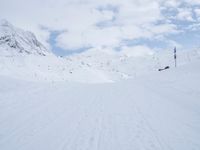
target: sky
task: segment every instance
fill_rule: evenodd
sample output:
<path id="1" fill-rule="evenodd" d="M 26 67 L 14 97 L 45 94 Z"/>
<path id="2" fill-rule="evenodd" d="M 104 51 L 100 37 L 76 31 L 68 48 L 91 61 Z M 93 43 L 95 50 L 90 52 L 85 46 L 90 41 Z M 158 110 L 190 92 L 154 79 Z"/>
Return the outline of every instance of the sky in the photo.
<path id="1" fill-rule="evenodd" d="M 156 50 L 169 50 L 176 46 L 179 49 L 191 49 L 200 47 L 200 0 L 0 0 L 0 19 L 5 19 L 14 25 L 20 28 L 31 31 L 36 34 L 37 38 L 48 48 L 52 50 L 57 55 L 67 55 L 86 51 L 91 48 L 104 49 L 108 49 L 112 51 L 124 51 L 130 53 L 139 48 L 142 53 Z"/>

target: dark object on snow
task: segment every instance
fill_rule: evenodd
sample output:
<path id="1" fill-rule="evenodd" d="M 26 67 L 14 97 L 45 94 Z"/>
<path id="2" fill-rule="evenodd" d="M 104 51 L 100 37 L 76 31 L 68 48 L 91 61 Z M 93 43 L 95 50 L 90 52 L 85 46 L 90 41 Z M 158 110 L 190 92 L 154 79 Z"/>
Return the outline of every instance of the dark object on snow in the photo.
<path id="1" fill-rule="evenodd" d="M 167 66 L 166 67 L 162 69 L 158 69 L 158 71 L 162 71 L 170 68 L 171 67 Z"/>
<path id="2" fill-rule="evenodd" d="M 175 67 L 177 67 L 177 56 L 176 51 L 177 51 L 175 46 L 174 51 L 174 57 L 175 63 Z"/>

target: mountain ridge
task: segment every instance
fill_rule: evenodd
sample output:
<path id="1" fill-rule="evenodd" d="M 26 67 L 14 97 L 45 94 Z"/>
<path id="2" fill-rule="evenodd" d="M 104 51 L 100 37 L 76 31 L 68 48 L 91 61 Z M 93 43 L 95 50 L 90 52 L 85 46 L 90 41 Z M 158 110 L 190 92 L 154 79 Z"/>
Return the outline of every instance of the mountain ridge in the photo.
<path id="1" fill-rule="evenodd" d="M 33 33 L 29 31 L 25 31 L 21 29 L 15 27 L 10 23 L 6 20 L 1 20 L 0 23 L 0 46 L 1 50 L 4 50 L 4 55 L 12 56 L 13 55 L 27 55 L 31 54 L 44 56 L 48 55 L 49 52 L 42 43 L 38 41 L 36 37 Z"/>

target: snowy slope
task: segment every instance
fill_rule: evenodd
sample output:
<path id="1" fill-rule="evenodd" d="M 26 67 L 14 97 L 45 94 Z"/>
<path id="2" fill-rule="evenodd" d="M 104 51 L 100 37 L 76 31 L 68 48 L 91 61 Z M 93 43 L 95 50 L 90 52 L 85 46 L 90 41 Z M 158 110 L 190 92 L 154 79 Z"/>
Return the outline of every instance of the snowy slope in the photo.
<path id="1" fill-rule="evenodd" d="M 129 57 L 122 55 L 113 54 L 109 54 L 96 50 L 92 50 L 85 53 L 77 55 L 69 56 L 65 58 L 57 57 L 53 55 L 43 56 L 32 55 L 20 56 L 16 56 L 10 57 L 0 56 L 0 63 L 1 75 L 8 76 L 29 81 L 46 81 L 50 82 L 59 81 L 70 81 L 92 83 L 97 83 L 114 82 L 126 79 L 132 78 L 152 72 L 157 72 L 158 68 L 162 68 L 168 65 L 173 69 L 173 57 L 170 52 L 170 54 L 161 53 L 161 54 L 157 53 L 151 56 L 139 57 Z M 188 64 L 196 60 L 199 60 L 199 56 L 198 51 L 191 51 L 189 52 L 183 52 L 178 55 L 178 66 L 181 66 L 185 64 Z"/>
<path id="2" fill-rule="evenodd" d="M 7 21 L 5 20 L 0 20 L 0 56 L 9 56 L 24 55 L 31 54 L 44 56 L 48 54 L 50 54 L 49 53 L 45 47 L 38 41 L 33 33 L 26 31 L 23 30 L 15 27 Z"/>
<path id="3" fill-rule="evenodd" d="M 94 48 L 87 51 L 83 53 L 65 57 L 57 57 L 45 48 L 36 38 L 33 33 L 19 29 L 15 27 L 8 22 L 3 19 L 0 23 L 0 75 L 7 76 L 12 78 L 21 79 L 29 81 L 46 81 L 50 82 L 59 81 L 68 81 L 90 83 L 97 83 L 114 82 L 127 79 L 134 78 L 141 75 L 147 74 L 151 72 L 156 72 L 160 68 L 167 66 L 169 66 L 173 68 L 174 64 L 173 59 L 173 55 L 172 51 L 167 51 L 157 52 L 151 53 L 147 55 L 141 56 L 128 55 L 122 51 L 118 52 L 108 49 L 102 49 Z M 200 50 L 191 50 L 189 51 L 178 51 L 178 66 L 184 65 L 200 59 Z M 136 53 L 141 50 L 137 50 Z M 131 53 L 134 54 L 134 51 Z"/>
<path id="4" fill-rule="evenodd" d="M 173 69 L 141 76 L 134 79 L 116 83 L 98 84 L 84 84 L 68 82 L 31 82 L 15 79 L 5 76 L 0 76 L 0 149 L 5 150 L 68 150 L 138 150 L 200 150 L 200 100 L 200 79 L 200 60 L 195 62 Z"/>

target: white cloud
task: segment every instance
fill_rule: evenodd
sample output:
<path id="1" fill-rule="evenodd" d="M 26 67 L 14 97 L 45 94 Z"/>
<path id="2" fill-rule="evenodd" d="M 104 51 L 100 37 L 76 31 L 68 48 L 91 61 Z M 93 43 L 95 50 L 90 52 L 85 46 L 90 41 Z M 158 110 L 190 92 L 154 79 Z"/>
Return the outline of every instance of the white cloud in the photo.
<path id="1" fill-rule="evenodd" d="M 200 30 L 200 23 L 197 23 L 193 24 L 187 27 L 186 29 L 189 31 L 196 31 Z"/>
<path id="2" fill-rule="evenodd" d="M 148 25 L 147 28 L 153 35 L 153 36 L 158 35 L 162 35 L 163 37 L 166 33 L 166 35 L 170 34 L 174 34 L 180 32 L 180 30 L 179 32 L 176 26 L 177 25 L 167 23 L 163 24 L 161 24 L 154 26 L 156 25 Z"/>
<path id="3" fill-rule="evenodd" d="M 180 8 L 178 14 L 177 15 L 177 19 L 183 21 L 194 21 L 193 16 L 192 10 L 190 9 L 184 9 Z"/>
<path id="4" fill-rule="evenodd" d="M 141 38 L 154 38 L 157 36 L 163 36 L 171 34 L 178 33 L 179 29 L 173 24 L 167 21 L 166 15 L 162 12 L 163 7 L 177 7 L 178 11 L 177 19 L 182 20 L 193 21 L 191 9 L 183 9 L 179 8 L 182 3 L 178 0 L 122 0 L 53 0 L 0 0 L 0 18 L 8 19 L 11 23 L 27 30 L 33 31 L 37 36 L 41 40 L 48 45 L 47 41 L 49 40 L 50 31 L 63 31 L 56 40 L 57 42 L 57 46 L 67 50 L 72 50 L 87 47 L 107 47 L 109 48 L 121 46 L 121 42 L 125 39 L 130 39 L 131 40 Z M 199 0 L 183 0 L 189 3 L 190 1 L 192 5 L 199 3 Z M 48 30 L 41 29 L 41 26 L 45 26 Z"/>
<path id="5" fill-rule="evenodd" d="M 148 38 L 152 37 L 152 33 L 147 29 L 148 28 L 143 25 L 144 26 L 142 26 L 126 25 L 128 26 L 124 26 L 120 27 L 120 30 L 123 34 L 123 38 L 126 39 L 131 39 L 144 38 Z"/>
<path id="6" fill-rule="evenodd" d="M 175 41 L 171 40 L 166 40 L 167 44 L 168 42 L 168 47 L 169 49 L 173 49 L 175 47 L 180 49 L 184 47 L 179 43 Z"/>
<path id="7" fill-rule="evenodd" d="M 166 0 L 168 1 L 165 0 L 164 3 L 165 6 L 168 7 L 175 7 L 173 8 L 177 7 L 176 8 L 180 6 L 181 5 L 181 1 L 179 0 Z"/>
<path id="8" fill-rule="evenodd" d="M 194 10 L 196 16 L 199 21 L 200 19 L 200 8 L 198 8 Z"/>
<path id="9" fill-rule="evenodd" d="M 200 1 L 198 0 L 185 0 L 188 4 L 195 5 L 200 5 Z"/>
<path id="10" fill-rule="evenodd" d="M 146 46 L 142 45 L 138 45 L 136 46 L 128 47 L 126 46 L 122 48 L 121 54 L 125 55 L 129 57 L 141 57 L 146 56 L 153 55 L 153 50 Z"/>
<path id="11" fill-rule="evenodd" d="M 105 28 L 104 29 L 96 28 L 93 27 L 93 28 L 82 31 L 83 32 L 77 31 L 72 31 L 66 32 L 60 35 L 57 39 L 58 45 L 62 47 L 70 50 L 74 50 L 79 49 L 83 47 L 100 47 L 105 46 L 110 47 L 114 47 L 120 43 L 120 39 L 121 33 L 119 29 L 120 28 L 115 27 Z"/>

